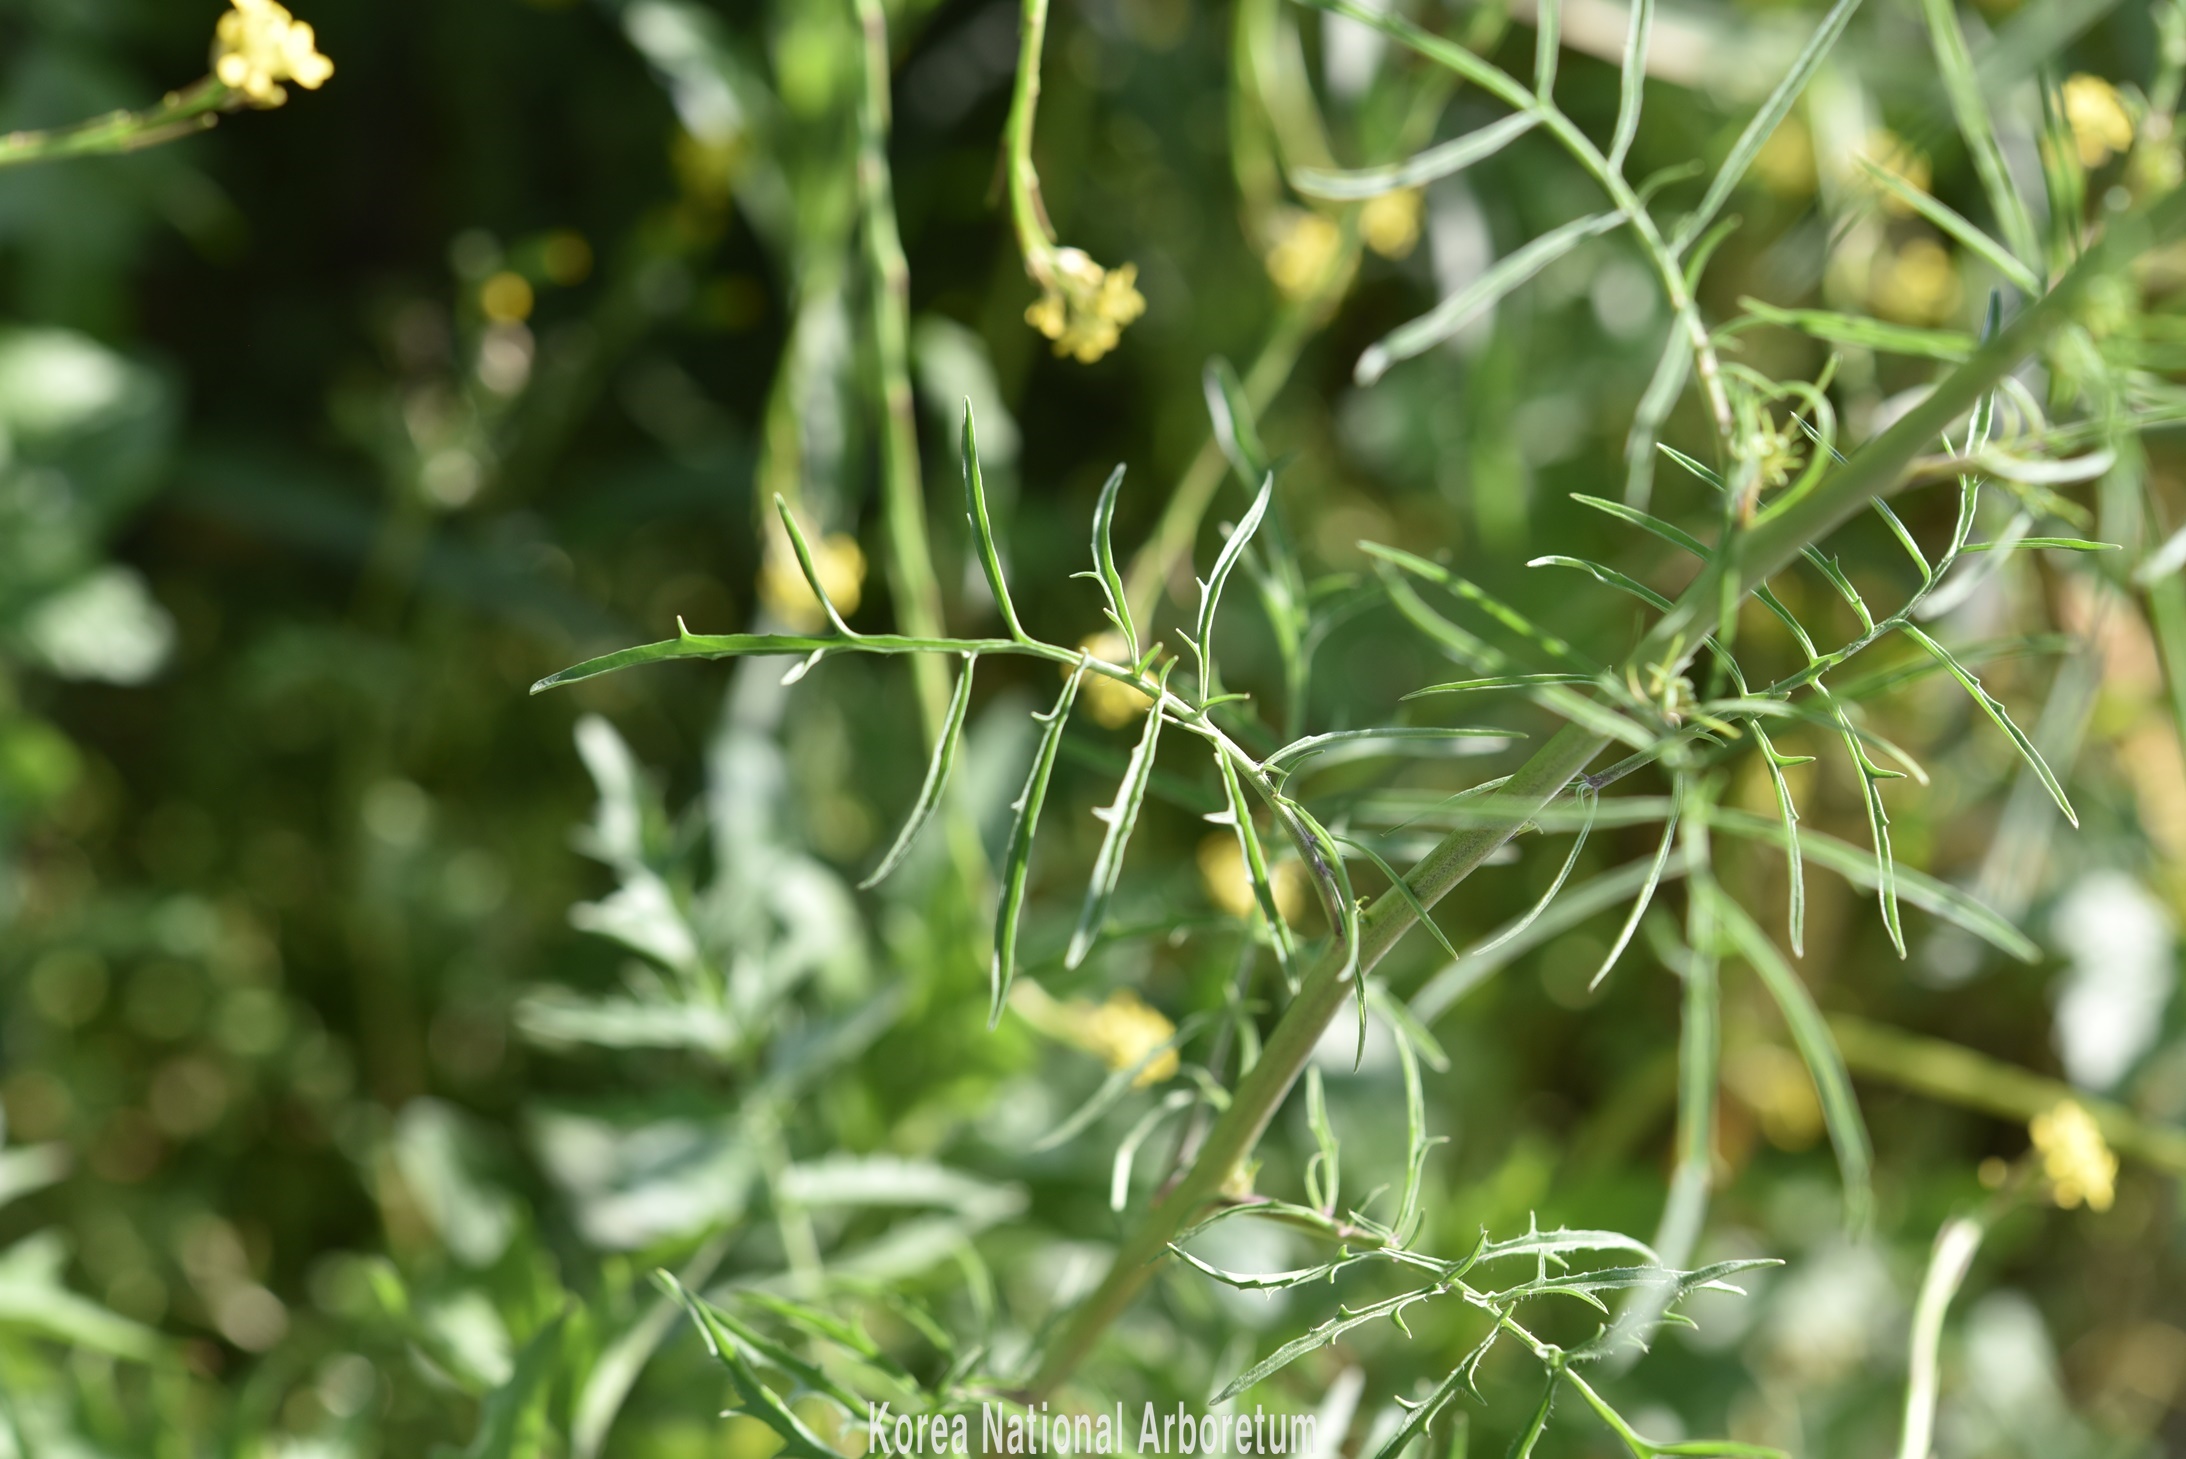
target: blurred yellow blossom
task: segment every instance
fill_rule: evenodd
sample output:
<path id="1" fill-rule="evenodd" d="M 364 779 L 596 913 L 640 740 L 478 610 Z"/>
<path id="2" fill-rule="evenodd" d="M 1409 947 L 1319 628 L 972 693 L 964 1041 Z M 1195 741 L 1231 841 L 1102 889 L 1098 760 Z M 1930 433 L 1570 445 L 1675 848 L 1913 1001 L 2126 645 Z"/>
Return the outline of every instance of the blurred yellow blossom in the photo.
<path id="1" fill-rule="evenodd" d="M 1928 158 L 1890 130 L 1879 128 L 1869 134 L 1861 148 L 1864 157 L 1884 170 L 1891 173 L 1919 192 L 1931 191 L 1932 169 Z M 1909 216 L 1913 209 L 1901 199 L 1888 193 L 1880 193 L 1880 201 L 1886 211 L 1901 216 Z"/>
<path id="2" fill-rule="evenodd" d="M 1381 194 L 1371 199 L 1362 207 L 1359 218 L 1361 236 L 1368 247 L 1381 256 L 1398 260 L 1409 255 L 1416 246 L 1421 233 L 1422 197 L 1417 189 L 1403 189 Z"/>
<path id="3" fill-rule="evenodd" d="M 529 317 L 535 304 L 534 291 L 530 283 L 519 274 L 503 271 L 490 277 L 480 288 L 480 307 L 489 320 L 499 324 L 520 323 Z"/>
<path id="4" fill-rule="evenodd" d="M 2083 1204 L 2098 1212 L 2108 1210 L 2114 1201 L 2118 1163 L 2092 1115 L 2080 1104 L 2068 1099 L 2030 1121 L 2029 1132 L 2057 1205 L 2068 1210 Z"/>
<path id="5" fill-rule="evenodd" d="M 1077 248 L 1054 249 L 1043 259 L 1043 295 L 1026 310 L 1026 321 L 1054 343 L 1056 354 L 1091 364 L 1117 346 L 1122 329 L 1143 314 L 1146 302 L 1135 286 L 1136 266 L 1130 263 L 1106 269 Z"/>
<path id="6" fill-rule="evenodd" d="M 1223 830 L 1202 839 L 1196 857 L 1205 891 L 1218 908 L 1233 916 L 1246 918 L 1259 906 L 1242 851 L 1233 831 Z M 1277 910 L 1286 922 L 1295 923 L 1305 909 L 1307 896 L 1305 868 L 1295 860 L 1272 864 L 1270 873 Z"/>
<path id="7" fill-rule="evenodd" d="M 334 73 L 331 61 L 317 51 L 312 26 L 294 19 L 290 11 L 274 0 L 232 0 L 233 9 L 218 20 L 212 57 L 215 78 L 258 108 L 273 108 L 285 103 L 287 93 L 282 83 L 292 81 L 310 91 L 318 88 Z"/>
<path id="8" fill-rule="evenodd" d="M 1900 323 L 1926 325 L 1937 323 L 1955 312 L 1961 300 L 1961 285 L 1957 269 L 1949 253 L 1931 237 L 1916 237 L 1897 250 L 1878 254 L 1871 265 L 1868 290 L 1871 305 L 1883 316 Z"/>
<path id="9" fill-rule="evenodd" d="M 2063 109 L 2083 168 L 2097 168 L 2110 158 L 2131 148 L 2135 131 L 2133 121 L 2119 93 L 2107 80 L 2081 72 L 2066 80 L 2062 89 Z"/>
<path id="10" fill-rule="evenodd" d="M 771 533 L 767 553 L 758 581 L 759 599 L 772 614 L 795 632 L 812 633 L 827 624 L 823 607 L 805 577 L 785 532 Z M 832 534 L 810 544 L 815 574 L 838 610 L 846 618 L 855 611 L 860 601 L 867 568 L 866 558 L 855 539 L 845 534 Z"/>
<path id="11" fill-rule="evenodd" d="M 1797 116 L 1789 116 L 1777 127 L 1755 156 L 1753 166 L 1756 177 L 1768 191 L 1785 198 L 1805 197 L 1813 192 L 1818 176 L 1810 131 Z"/>
<path id="12" fill-rule="evenodd" d="M 1321 284 L 1341 249 L 1341 234 L 1335 223 L 1321 214 L 1303 209 L 1290 209 L 1275 224 L 1275 241 L 1266 253 L 1265 264 L 1270 278 L 1287 298 L 1298 299 L 1309 295 Z"/>
<path id="13" fill-rule="evenodd" d="M 1176 1027 L 1168 1018 L 1128 989 L 1118 989 L 1099 1005 L 1084 999 L 1055 1000 L 1031 979 L 1019 979 L 1011 989 L 1010 1007 L 1042 1033 L 1095 1055 L 1114 1072 L 1129 1070 L 1152 1058 L 1132 1081 L 1134 1087 L 1145 1087 L 1172 1078 L 1180 1066 L 1176 1050 L 1161 1048 L 1176 1036 Z"/>
<path id="14" fill-rule="evenodd" d="M 1143 715 L 1152 701 L 1137 689 L 1100 674 L 1087 674 L 1081 682 L 1080 701 L 1098 724 L 1111 729 L 1117 728 Z M 1079 647 L 1094 656 L 1112 663 L 1127 663 L 1128 647 L 1120 632 L 1105 630 L 1081 640 Z M 1073 664 L 1062 668 L 1065 677 L 1076 670 Z"/>

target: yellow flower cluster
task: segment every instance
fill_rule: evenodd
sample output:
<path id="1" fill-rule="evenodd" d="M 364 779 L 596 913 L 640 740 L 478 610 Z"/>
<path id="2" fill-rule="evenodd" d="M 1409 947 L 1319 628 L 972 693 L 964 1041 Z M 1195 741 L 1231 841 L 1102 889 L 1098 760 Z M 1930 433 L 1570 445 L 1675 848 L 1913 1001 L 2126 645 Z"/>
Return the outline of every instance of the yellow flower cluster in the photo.
<path id="1" fill-rule="evenodd" d="M 2083 168 L 2097 168 L 2114 155 L 2130 149 L 2136 132 L 2132 118 L 2115 87 L 2102 78 L 2082 73 L 2067 79 L 2062 89 L 2063 110 Z"/>
<path id="2" fill-rule="evenodd" d="M 1422 197 L 1417 189 L 1402 189 L 1375 196 L 1364 204 L 1359 213 L 1360 237 L 1376 253 L 1389 259 L 1400 259 L 1409 255 L 1417 245 L 1421 233 Z"/>
<path id="3" fill-rule="evenodd" d="M 1058 1003 L 1033 981 L 1023 978 L 1014 985 L 1010 998 L 1011 1008 L 1042 1033 L 1095 1055 L 1112 1071 L 1121 1072 L 1146 1064 L 1133 1081 L 1133 1087 L 1145 1087 L 1172 1078 L 1180 1067 L 1176 1049 L 1162 1049 L 1175 1037 L 1176 1027 L 1164 1014 L 1147 1004 L 1129 989 L 1118 989 L 1099 1005 L 1080 998 Z"/>
<path id="4" fill-rule="evenodd" d="M 758 582 L 759 599 L 772 614 L 794 632 L 811 633 L 827 624 L 823 607 L 805 577 L 785 533 L 772 533 Z M 839 612 L 847 618 L 859 605 L 867 569 L 866 558 L 855 539 L 845 534 L 831 534 L 810 545 L 815 573 Z"/>
<path id="5" fill-rule="evenodd" d="M 1298 299 L 1309 296 L 1319 287 L 1342 247 L 1341 234 L 1336 224 L 1322 214 L 1302 209 L 1292 209 L 1275 224 L 1275 241 L 1265 254 L 1265 265 L 1270 278 L 1287 298 Z"/>
<path id="6" fill-rule="evenodd" d="M 1178 1054 L 1173 1048 L 1154 1053 L 1176 1036 L 1176 1027 L 1165 1015 L 1144 1002 L 1130 989 L 1118 989 L 1103 1003 L 1095 1007 L 1074 999 L 1070 1006 L 1080 1025 L 1079 1044 L 1102 1059 L 1113 1072 L 1130 1069 L 1153 1057 L 1133 1080 L 1134 1087 L 1144 1087 L 1173 1077 L 1179 1068 Z"/>
<path id="7" fill-rule="evenodd" d="M 1055 249 L 1045 260 L 1042 297 L 1026 309 L 1026 321 L 1054 343 L 1056 354 L 1091 364 L 1117 346 L 1123 328 L 1143 315 L 1145 300 L 1135 287 L 1136 267 L 1128 263 L 1107 270 L 1078 248 Z"/>
<path id="8" fill-rule="evenodd" d="M 1152 701 L 1137 689 L 1101 675 L 1087 674 L 1081 683 L 1080 700 L 1094 720 L 1104 727 L 1114 729 L 1143 716 Z M 1085 638 L 1078 646 L 1095 657 L 1114 663 L 1125 663 L 1129 648 L 1121 634 L 1113 630 L 1105 630 Z M 1073 670 L 1067 666 L 1063 671 L 1066 675 Z"/>
<path id="9" fill-rule="evenodd" d="M 218 20 L 212 56 L 213 75 L 224 85 L 241 94 L 253 107 L 270 108 L 282 105 L 288 97 L 283 83 L 292 81 L 310 91 L 319 88 L 333 73 L 332 61 L 318 52 L 312 26 L 294 19 L 290 11 L 274 0 L 232 0 L 233 9 Z"/>
<path id="10" fill-rule="evenodd" d="M 2029 1131 L 2056 1203 L 2067 1210 L 2083 1204 L 2100 1213 L 2113 1205 L 2118 1164 L 2092 1115 L 2080 1104 L 2067 1099 L 2030 1122 Z"/>

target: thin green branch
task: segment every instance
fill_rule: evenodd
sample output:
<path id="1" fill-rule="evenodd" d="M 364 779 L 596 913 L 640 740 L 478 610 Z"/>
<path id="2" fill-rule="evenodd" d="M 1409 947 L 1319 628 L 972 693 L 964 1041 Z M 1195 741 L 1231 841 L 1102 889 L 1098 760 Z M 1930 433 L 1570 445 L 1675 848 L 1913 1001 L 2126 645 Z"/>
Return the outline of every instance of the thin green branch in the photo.
<path id="1" fill-rule="evenodd" d="M 117 111 L 76 125 L 46 130 L 18 131 L 0 135 L 0 168 L 68 158 L 127 153 L 204 131 L 216 125 L 221 114 L 245 105 L 242 95 L 209 75 L 181 90 L 168 93 L 157 105 L 133 111 Z"/>

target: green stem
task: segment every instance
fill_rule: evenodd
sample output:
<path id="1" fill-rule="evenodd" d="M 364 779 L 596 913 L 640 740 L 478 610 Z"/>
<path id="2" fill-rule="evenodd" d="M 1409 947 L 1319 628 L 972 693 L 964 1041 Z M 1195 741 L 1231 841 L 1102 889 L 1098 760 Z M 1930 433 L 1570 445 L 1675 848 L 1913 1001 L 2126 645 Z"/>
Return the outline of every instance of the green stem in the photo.
<path id="1" fill-rule="evenodd" d="M 1908 1033 L 1861 1019 L 1839 1015 L 1828 1022 L 1850 1071 L 1945 1103 L 2023 1123 L 2068 1101 L 2082 1106 L 2096 1122 L 2106 1142 L 2119 1152 L 2173 1175 L 2186 1174 L 2186 1130 L 2146 1121 L 2122 1105 L 2091 1097 L 2064 1083 L 1988 1057 L 1954 1043 Z"/>
<path id="2" fill-rule="evenodd" d="M 896 221 L 887 146 L 890 118 L 890 62 L 885 13 L 879 0 L 854 0 L 864 36 L 864 84 L 859 111 L 858 181 L 864 222 L 879 393 L 883 419 L 882 443 L 883 505 L 890 582 L 899 620 L 910 635 L 929 638 L 942 633 L 943 608 L 927 533 L 913 395 L 908 366 L 908 267 Z M 932 746 L 942 730 L 949 693 L 944 662 L 922 654 L 913 665 L 927 745 Z"/>
<path id="3" fill-rule="evenodd" d="M 1939 384 L 1926 401 L 1866 445 L 1798 502 L 1761 520 L 1745 535 L 1736 569 L 1741 592 L 1749 592 L 1855 513 L 1904 486 L 1906 469 L 1948 424 L 2064 324 L 2091 282 L 2186 228 L 2186 189 L 2167 195 L 2146 212 L 2122 218 L 2051 291 Z M 1173 1237 L 1218 1194 L 1251 1151 L 1351 989 L 1341 948 L 1318 962 L 1268 1038 L 1261 1060 L 1239 1085 L 1184 1178 L 1140 1220 L 1097 1288 L 1064 1323 L 1029 1385 L 1035 1396 L 1050 1394 L 1075 1370 L 1144 1284 Z M 1357 976 L 1365 976 L 1415 921 L 1414 905 L 1429 909 L 1579 775 L 1607 743 L 1603 738 L 1568 723 L 1514 773 L 1503 792 L 1508 813 L 1494 822 L 1454 830 L 1405 876 L 1412 895 L 1390 889 L 1363 916 Z M 1684 643 L 1686 631 L 1719 603 L 1720 564 L 1705 570 L 1628 661 L 1637 668 L 1665 650 L 1688 659 L 1700 642 Z"/>
<path id="4" fill-rule="evenodd" d="M 119 111 L 75 125 L 48 130 L 20 131 L 0 135 L 0 168 L 75 157 L 116 154 L 139 150 L 216 126 L 220 113 L 238 104 L 238 94 L 211 75 L 180 91 L 170 93 L 155 106 L 135 111 Z"/>
<path id="5" fill-rule="evenodd" d="M 1028 270 L 1038 282 L 1047 282 L 1046 256 L 1055 248 L 1054 233 L 1041 196 L 1039 178 L 1031 154 L 1035 118 L 1040 92 L 1040 70 L 1048 10 L 1047 0 L 1022 0 L 1020 57 L 1006 126 L 1007 168 L 1012 220 Z"/>

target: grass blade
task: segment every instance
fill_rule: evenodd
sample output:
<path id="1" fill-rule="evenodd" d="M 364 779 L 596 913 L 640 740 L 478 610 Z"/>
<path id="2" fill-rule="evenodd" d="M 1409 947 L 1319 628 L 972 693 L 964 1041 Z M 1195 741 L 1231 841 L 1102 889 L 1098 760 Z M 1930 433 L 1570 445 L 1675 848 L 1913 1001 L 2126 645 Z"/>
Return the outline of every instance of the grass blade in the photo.
<path id="1" fill-rule="evenodd" d="M 1430 312 L 1396 329 L 1362 354 L 1355 368 L 1355 378 L 1361 386 L 1373 385 L 1394 363 L 1417 356 L 1450 338 L 1486 310 L 1580 244 L 1625 222 L 1624 213 L 1613 212 L 1583 217 L 1550 231 L 1504 258 L 1469 285 L 1443 300 Z"/>
<path id="2" fill-rule="evenodd" d="M 1016 814 L 1007 846 L 990 973 L 991 998 L 989 1028 L 997 1026 L 1016 972 L 1016 946 L 1034 836 L 1063 732 L 1084 671 L 1082 658 L 1078 667 L 1071 671 L 1053 709 L 1044 718 L 1044 726 L 1023 791 L 1012 807 Z"/>
<path id="3" fill-rule="evenodd" d="M 1716 915 L 1734 947 L 1753 969 L 1777 1005 L 1813 1081 L 1844 1183 L 1848 1225 L 1855 1231 L 1864 1230 L 1872 1218 L 1871 1145 L 1841 1052 L 1808 988 L 1746 912 L 1710 881 L 1707 894 L 1714 898 Z"/>
<path id="4" fill-rule="evenodd" d="M 1157 696 L 1155 704 L 1148 711 L 1139 741 L 1133 751 L 1113 804 L 1093 813 L 1108 826 L 1095 862 L 1084 906 L 1065 958 L 1065 968 L 1074 970 L 1079 966 L 1100 931 L 1121 872 L 1124 854 L 1136 823 L 1150 783 L 1164 717 Z M 1176 661 L 1172 659 L 1161 670 L 1160 683 L 1163 690 Z"/>
<path id="5" fill-rule="evenodd" d="M 2009 737 L 2019 753 L 2072 825 L 2077 827 L 2078 819 L 2062 786 L 2031 739 L 2016 725 L 2001 702 L 1988 692 L 1976 676 L 1963 666 L 1940 644 L 1920 629 L 1908 623 L 1900 629 L 1941 663 L 1983 710 Z"/>
<path id="6" fill-rule="evenodd" d="M 1699 207 L 1681 223 L 1671 245 L 1673 253 L 1681 253 L 1712 223 L 1764 145 L 1780 125 L 1859 7 L 1860 0 L 1836 0 L 1781 80 L 1746 127 L 1712 181 Z"/>
<path id="7" fill-rule="evenodd" d="M 918 835 L 939 804 L 956 757 L 967 712 L 977 655 L 967 654 L 919 795 L 896 839 L 878 867 L 857 886 L 859 890 L 870 890 L 894 871 L 909 852 Z"/>
<path id="8" fill-rule="evenodd" d="M 1421 152 L 1400 163 L 1354 170 L 1339 170 L 1299 167 L 1290 174 L 1295 188 L 1307 196 L 1337 201 L 1363 200 L 1398 190 L 1420 186 L 1455 174 L 1491 156 L 1542 123 L 1541 113 L 1527 109 Z"/>
<path id="9" fill-rule="evenodd" d="M 1008 592 L 985 498 L 971 402 L 966 398 L 960 442 L 967 519 L 990 591 L 1011 639 L 1018 642 L 1028 641 Z"/>

